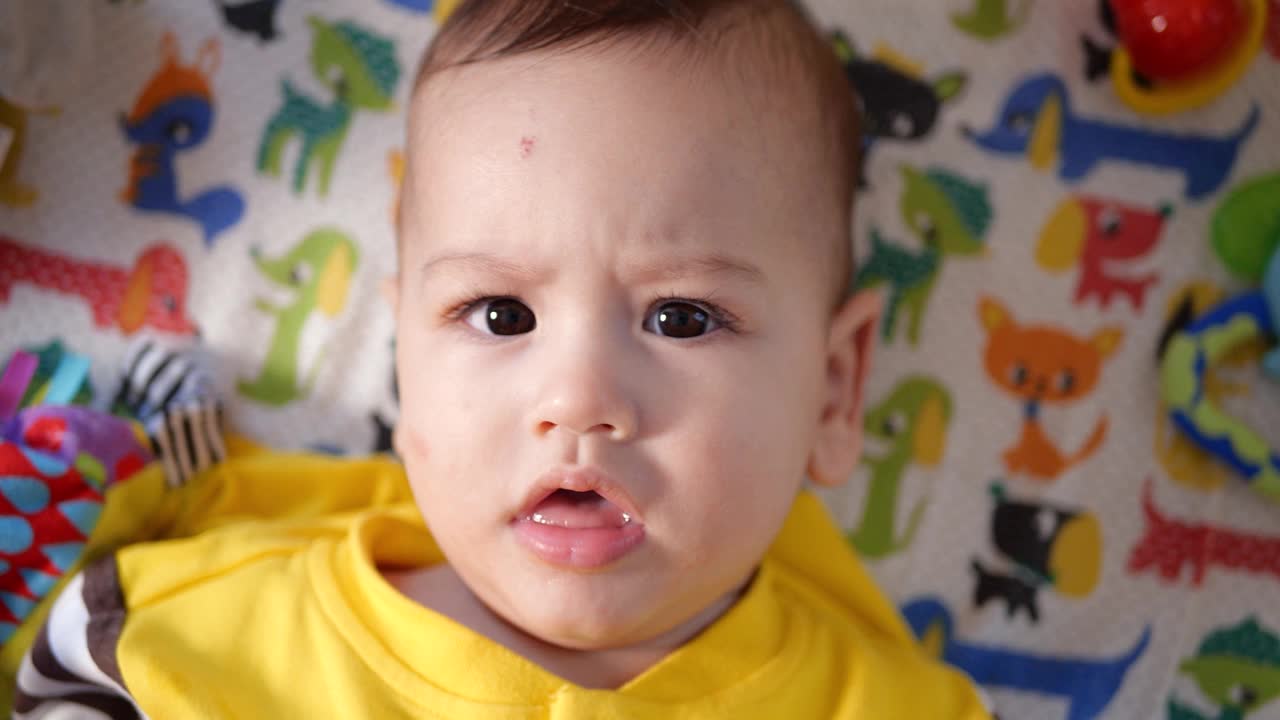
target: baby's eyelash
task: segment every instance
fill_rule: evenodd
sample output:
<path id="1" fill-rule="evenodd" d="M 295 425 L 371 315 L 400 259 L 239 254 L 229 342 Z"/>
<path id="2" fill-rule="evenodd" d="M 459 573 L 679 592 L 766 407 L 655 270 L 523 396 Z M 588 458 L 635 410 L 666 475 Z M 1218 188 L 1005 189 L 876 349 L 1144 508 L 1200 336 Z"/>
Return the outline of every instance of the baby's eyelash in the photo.
<path id="1" fill-rule="evenodd" d="M 712 300 L 711 296 L 683 295 L 668 293 L 655 298 L 649 305 L 645 316 L 667 303 L 674 302 L 683 302 L 693 304 L 703 308 L 722 329 L 737 333 L 741 322 L 738 317 Z M 444 319 L 450 321 L 458 321 L 465 317 L 476 308 L 486 303 L 507 299 L 523 302 L 519 297 L 509 294 L 495 294 L 478 292 L 469 295 L 464 299 L 452 304 L 441 314 Z"/>
<path id="2" fill-rule="evenodd" d="M 454 321 L 459 320 L 467 316 L 471 311 L 485 303 L 506 299 L 520 301 L 518 297 L 507 294 L 472 293 L 464 299 L 451 305 L 442 313 L 442 317 L 447 320 Z"/>
<path id="3" fill-rule="evenodd" d="M 711 317 L 721 328 L 730 332 L 738 332 L 740 321 L 738 317 L 713 301 L 710 295 L 704 296 L 677 295 L 672 292 L 655 299 L 649 306 L 647 314 L 670 302 L 682 302 L 696 305 L 706 310 Z"/>

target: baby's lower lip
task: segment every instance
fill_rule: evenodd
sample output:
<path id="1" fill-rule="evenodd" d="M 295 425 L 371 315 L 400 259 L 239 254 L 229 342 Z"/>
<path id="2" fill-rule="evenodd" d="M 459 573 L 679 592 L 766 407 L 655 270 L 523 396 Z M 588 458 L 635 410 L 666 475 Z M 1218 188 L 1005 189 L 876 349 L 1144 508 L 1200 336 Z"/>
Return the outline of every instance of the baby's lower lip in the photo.
<path id="1" fill-rule="evenodd" d="M 594 569 L 606 566 L 620 559 L 639 546 L 645 538 L 644 525 L 638 522 L 633 522 L 620 526 L 573 528 L 539 523 L 530 518 L 520 518 L 511 523 L 517 539 L 536 556 L 548 564 L 577 569 Z"/>

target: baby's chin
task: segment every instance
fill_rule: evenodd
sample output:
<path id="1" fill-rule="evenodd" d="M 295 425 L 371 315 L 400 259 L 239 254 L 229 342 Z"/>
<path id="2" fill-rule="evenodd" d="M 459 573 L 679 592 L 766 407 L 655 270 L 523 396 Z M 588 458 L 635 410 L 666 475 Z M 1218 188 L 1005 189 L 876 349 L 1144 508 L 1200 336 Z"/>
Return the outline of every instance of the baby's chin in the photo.
<path id="1" fill-rule="evenodd" d="M 540 585 L 535 592 L 509 595 L 505 603 L 490 605 L 490 609 L 515 629 L 539 641 L 567 650 L 595 651 L 650 647 L 672 650 L 694 636 L 728 609 L 740 594 L 740 584 L 727 588 L 707 602 L 680 595 L 678 589 L 682 584 L 655 578 L 609 578 L 604 572 L 587 576 L 570 577 Z"/>
<path id="2" fill-rule="evenodd" d="M 669 631 L 670 627 L 654 626 L 655 615 L 668 614 L 673 608 L 662 607 L 662 599 L 615 588 L 612 592 L 591 591 L 579 583 L 561 583 L 559 587 L 548 587 L 511 599 L 500 607 L 490 606 L 501 618 L 518 630 L 542 642 L 562 648 L 583 651 L 613 649 L 645 642 Z"/>

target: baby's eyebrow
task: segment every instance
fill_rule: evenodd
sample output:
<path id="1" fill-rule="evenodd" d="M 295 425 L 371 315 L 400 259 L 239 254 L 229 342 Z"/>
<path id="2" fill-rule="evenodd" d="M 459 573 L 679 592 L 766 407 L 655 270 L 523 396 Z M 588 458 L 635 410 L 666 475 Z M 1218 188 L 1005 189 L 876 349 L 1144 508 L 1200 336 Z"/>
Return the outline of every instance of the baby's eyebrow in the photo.
<path id="1" fill-rule="evenodd" d="M 500 258 L 492 254 L 473 252 L 443 254 L 426 261 L 419 270 L 419 280 L 424 280 L 431 274 L 445 269 L 456 268 L 505 276 L 523 280 L 529 280 L 537 277 L 538 273 L 532 269 Z"/>
<path id="2" fill-rule="evenodd" d="M 629 266 L 623 276 L 628 283 L 647 284 L 675 281 L 705 275 L 720 275 L 733 277 L 753 284 L 765 284 L 765 275 L 758 267 L 748 262 L 720 254 L 698 256 L 675 256 Z M 509 261 L 488 253 L 460 252 L 437 256 L 425 262 L 419 270 L 419 280 L 424 281 L 432 273 L 455 268 L 465 271 L 482 272 L 525 281 L 535 280 L 543 274 L 535 269 Z"/>
<path id="3" fill-rule="evenodd" d="M 756 284 L 765 284 L 765 275 L 758 267 L 749 262 L 737 259 L 721 254 L 711 254 L 700 256 L 675 256 L 652 262 L 632 266 L 628 272 L 628 279 L 633 282 L 646 283 L 669 282 L 704 275 L 725 275 Z"/>

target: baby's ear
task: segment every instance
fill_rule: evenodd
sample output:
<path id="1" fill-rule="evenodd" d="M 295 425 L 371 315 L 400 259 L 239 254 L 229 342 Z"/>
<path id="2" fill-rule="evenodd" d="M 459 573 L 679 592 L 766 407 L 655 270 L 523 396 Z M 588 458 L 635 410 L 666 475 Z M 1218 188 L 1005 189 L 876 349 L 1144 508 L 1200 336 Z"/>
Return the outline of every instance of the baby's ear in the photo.
<path id="1" fill-rule="evenodd" d="M 380 293 L 384 301 L 392 312 L 393 317 L 398 315 L 399 292 L 398 275 L 394 274 L 384 277 L 380 284 Z"/>
<path id="2" fill-rule="evenodd" d="M 876 329 L 883 305 L 883 296 L 878 289 L 860 291 L 844 303 L 833 319 L 828 342 L 826 364 L 826 391 L 816 439 L 808 461 L 807 470 L 810 478 L 819 485 L 835 486 L 844 482 L 853 472 L 860 456 L 863 434 L 863 411 L 865 384 L 870 364 Z"/>

